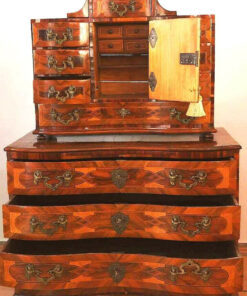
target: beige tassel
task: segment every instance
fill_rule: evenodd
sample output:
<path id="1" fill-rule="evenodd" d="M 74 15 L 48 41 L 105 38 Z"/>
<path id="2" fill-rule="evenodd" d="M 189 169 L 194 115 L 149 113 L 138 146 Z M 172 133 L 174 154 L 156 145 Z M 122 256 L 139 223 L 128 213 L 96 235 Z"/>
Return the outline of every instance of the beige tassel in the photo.
<path id="1" fill-rule="evenodd" d="M 190 117 L 201 117 L 206 116 L 202 102 L 202 96 L 199 96 L 199 101 L 196 103 L 190 103 L 189 107 L 187 111 L 186 115 Z"/>

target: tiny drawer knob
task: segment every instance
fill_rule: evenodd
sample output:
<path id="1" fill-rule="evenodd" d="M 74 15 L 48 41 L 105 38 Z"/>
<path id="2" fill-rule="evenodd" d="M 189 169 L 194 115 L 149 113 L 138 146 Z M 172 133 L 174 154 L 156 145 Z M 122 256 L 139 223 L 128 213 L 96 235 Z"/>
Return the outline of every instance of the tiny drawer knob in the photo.
<path id="1" fill-rule="evenodd" d="M 115 48 L 114 47 L 114 45 L 112 44 L 108 44 L 108 48 L 111 49 Z"/>
<path id="2" fill-rule="evenodd" d="M 135 29 L 134 32 L 136 34 L 137 34 L 141 31 L 139 29 Z"/>
<path id="3" fill-rule="evenodd" d="M 110 29 L 106 32 L 109 34 L 113 34 L 113 30 L 111 29 Z"/>
<path id="4" fill-rule="evenodd" d="M 141 46 L 140 44 L 136 44 L 135 47 L 136 48 L 138 49 L 142 47 Z"/>

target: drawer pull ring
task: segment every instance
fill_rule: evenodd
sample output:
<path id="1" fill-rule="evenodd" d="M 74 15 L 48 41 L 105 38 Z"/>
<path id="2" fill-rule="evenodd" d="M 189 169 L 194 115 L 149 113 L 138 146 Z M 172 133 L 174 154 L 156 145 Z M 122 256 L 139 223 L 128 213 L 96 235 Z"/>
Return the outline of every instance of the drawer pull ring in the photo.
<path id="1" fill-rule="evenodd" d="M 59 182 L 55 184 L 52 184 L 48 183 L 50 180 L 50 178 L 46 176 L 43 176 L 42 172 L 38 170 L 34 172 L 34 184 L 37 185 L 38 185 L 42 180 L 45 186 L 45 187 L 53 191 L 56 191 L 59 187 L 63 185 L 68 186 L 70 183 L 73 177 L 72 173 L 70 171 L 66 171 L 62 176 L 56 176 L 56 178 Z"/>
<path id="2" fill-rule="evenodd" d="M 113 228 L 116 232 L 117 234 L 121 235 L 126 229 L 129 222 L 129 216 L 124 214 L 120 212 L 118 213 L 117 213 L 111 217 L 111 221 Z"/>
<path id="3" fill-rule="evenodd" d="M 128 173 L 125 171 L 121 169 L 117 169 L 111 172 L 112 177 L 112 181 L 115 186 L 120 189 L 123 188 L 126 184 L 128 177 Z"/>
<path id="4" fill-rule="evenodd" d="M 110 265 L 108 270 L 110 275 L 115 283 L 118 283 L 122 281 L 125 275 L 125 268 L 122 264 L 121 266 L 118 262 L 114 263 L 113 263 Z"/>
<path id="5" fill-rule="evenodd" d="M 123 108 L 119 110 L 118 109 L 118 114 L 124 119 L 126 116 L 131 115 L 131 112 L 127 109 Z"/>
<path id="6" fill-rule="evenodd" d="M 180 265 L 179 267 L 175 266 L 171 266 L 170 271 L 170 277 L 171 281 L 176 282 L 179 275 L 184 275 L 188 273 L 187 270 L 191 271 L 194 274 L 198 276 L 205 282 L 207 282 L 210 278 L 212 274 L 212 271 L 208 268 L 201 268 L 199 264 L 198 264 L 192 260 L 188 260 L 187 262 Z"/>
<path id="7" fill-rule="evenodd" d="M 178 174 L 176 170 L 173 169 L 169 171 L 170 186 L 171 185 L 175 187 L 178 181 L 179 186 L 186 189 L 186 190 L 190 190 L 197 186 L 199 184 L 205 184 L 207 180 L 207 174 L 205 171 L 201 171 L 197 172 L 197 174 L 191 177 L 190 180 L 194 182 L 190 184 L 182 182 L 183 176 Z"/>
<path id="8" fill-rule="evenodd" d="M 109 4 L 109 8 L 112 13 L 116 13 L 121 17 L 125 15 L 128 11 L 129 9 L 131 12 L 135 12 L 136 8 L 135 9 L 136 1 L 134 0 L 130 0 L 128 5 L 122 4 L 120 5 L 114 2 L 115 1 L 110 1 Z"/>
<path id="9" fill-rule="evenodd" d="M 194 237 L 198 234 L 200 234 L 202 230 L 207 231 L 209 231 L 212 225 L 211 224 L 212 221 L 210 217 L 207 216 L 203 217 L 201 221 L 200 222 L 196 222 L 194 226 L 194 227 L 198 228 L 196 230 L 192 230 L 186 229 L 188 225 L 185 221 L 182 220 L 180 216 L 176 215 L 174 215 L 171 220 L 171 225 L 173 230 L 177 232 L 179 229 L 180 227 L 181 232 L 186 235 L 193 238 Z"/>
<path id="10" fill-rule="evenodd" d="M 49 270 L 48 272 L 50 275 L 50 277 L 42 277 L 40 276 L 42 272 L 38 269 L 37 270 L 33 264 L 27 264 L 25 268 L 25 274 L 27 279 L 29 280 L 33 277 L 35 277 L 38 281 L 39 282 L 45 285 L 47 285 L 52 281 L 62 277 L 63 273 L 64 270 L 62 266 L 58 264 L 54 268 Z"/>
<path id="11" fill-rule="evenodd" d="M 56 90 L 54 86 L 50 86 L 49 90 L 48 91 L 48 98 L 55 98 L 62 103 L 64 103 L 70 98 L 74 98 L 76 91 L 77 90 L 75 86 L 71 85 L 69 88 L 64 91 L 65 95 L 61 95 L 61 92 Z"/>
<path id="12" fill-rule="evenodd" d="M 58 63 L 54 56 L 48 56 L 48 66 L 50 69 L 54 69 L 55 70 L 59 73 L 60 73 L 64 70 L 65 70 L 69 67 L 73 69 L 74 67 L 74 62 L 72 57 L 70 56 L 68 56 L 66 60 L 63 61 L 63 65 L 62 66 L 58 66 L 57 63 Z"/>
<path id="13" fill-rule="evenodd" d="M 52 120 L 61 123 L 61 124 L 66 126 L 70 124 L 71 122 L 75 121 L 79 121 L 80 117 L 80 112 L 77 110 L 73 110 L 73 111 L 66 114 L 62 114 L 58 112 L 54 109 L 52 109 L 50 115 Z"/>
<path id="14" fill-rule="evenodd" d="M 175 119 L 183 124 L 187 125 L 192 121 L 196 119 L 193 117 L 182 118 L 182 112 L 177 110 L 176 108 L 172 108 L 171 110 L 170 108 L 170 117 L 171 119 Z"/>
<path id="15" fill-rule="evenodd" d="M 68 221 L 66 216 L 64 215 L 62 215 L 58 217 L 57 221 L 51 223 L 53 227 L 54 228 L 49 228 L 45 229 L 44 227 L 45 223 L 41 222 L 37 217 L 33 216 L 30 220 L 30 229 L 31 233 L 33 233 L 38 229 L 43 233 L 50 236 L 57 232 L 60 227 L 64 230 L 66 230 L 67 224 Z"/>
<path id="16" fill-rule="evenodd" d="M 67 27 L 66 32 L 63 33 L 63 38 L 61 39 L 59 38 L 57 33 L 56 33 L 51 29 L 50 28 L 46 30 L 46 33 L 47 41 L 54 41 L 57 43 L 55 44 L 61 45 L 66 41 L 72 41 L 73 39 L 72 29 Z"/>

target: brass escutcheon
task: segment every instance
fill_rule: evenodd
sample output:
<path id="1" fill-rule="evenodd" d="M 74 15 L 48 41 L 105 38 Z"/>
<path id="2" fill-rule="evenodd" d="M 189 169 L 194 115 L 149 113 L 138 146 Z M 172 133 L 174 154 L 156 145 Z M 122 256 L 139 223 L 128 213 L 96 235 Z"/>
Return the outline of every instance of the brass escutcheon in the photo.
<path id="1" fill-rule="evenodd" d="M 123 108 L 119 110 L 118 109 L 118 114 L 124 119 L 126 116 L 131 115 L 131 111 L 127 110 L 129 109 Z"/>
<path id="2" fill-rule="evenodd" d="M 110 275 L 115 283 L 118 283 L 122 281 L 125 275 L 126 269 L 125 271 L 125 266 L 121 265 L 120 263 L 116 262 L 117 263 L 113 263 L 110 265 L 108 270 Z"/>
<path id="3" fill-rule="evenodd" d="M 58 230 L 60 228 L 62 228 L 64 230 L 66 229 L 68 221 L 66 216 L 64 215 L 62 215 L 58 217 L 57 221 L 50 223 L 52 224 L 52 228 L 44 228 L 45 223 L 40 221 L 36 216 L 33 216 L 30 220 L 30 229 L 31 233 L 33 233 L 38 229 L 43 233 L 47 235 L 51 235 L 55 234 Z"/>
<path id="4" fill-rule="evenodd" d="M 187 184 L 189 183 L 182 182 L 183 176 L 179 174 L 178 173 L 176 170 L 172 169 L 169 171 L 169 175 L 170 185 L 172 186 L 176 186 L 177 182 L 178 183 L 180 187 L 187 189 L 185 190 L 190 190 L 200 184 L 204 185 L 206 183 L 207 179 L 207 173 L 204 171 L 200 171 L 196 173 L 197 174 L 193 176 L 189 179 L 194 183 Z"/>
<path id="5" fill-rule="evenodd" d="M 120 212 L 118 213 L 117 213 L 111 217 L 111 223 L 113 227 L 117 234 L 121 235 L 126 229 L 129 222 L 129 216 L 124 214 Z"/>
<path id="6" fill-rule="evenodd" d="M 120 189 L 124 187 L 126 184 L 128 178 L 128 174 L 127 171 L 121 169 L 117 169 L 111 172 L 112 180 L 113 184 L 118 188 Z"/>
<path id="7" fill-rule="evenodd" d="M 66 41 L 71 41 L 73 40 L 73 36 L 72 32 L 73 32 L 71 28 L 67 28 L 66 30 L 67 31 L 63 33 L 63 38 L 59 38 L 57 33 L 56 33 L 50 28 L 46 30 L 46 37 L 47 41 L 53 41 L 57 43 L 55 44 L 61 45 Z"/>

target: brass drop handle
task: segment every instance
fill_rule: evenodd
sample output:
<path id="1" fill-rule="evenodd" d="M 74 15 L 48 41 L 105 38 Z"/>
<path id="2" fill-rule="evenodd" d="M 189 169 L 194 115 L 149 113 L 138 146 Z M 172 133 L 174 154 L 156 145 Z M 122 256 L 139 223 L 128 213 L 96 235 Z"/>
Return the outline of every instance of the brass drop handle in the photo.
<path id="1" fill-rule="evenodd" d="M 127 116 L 131 115 L 131 111 L 125 108 L 122 108 L 116 112 L 123 118 L 123 119 Z"/>
<path id="2" fill-rule="evenodd" d="M 175 119 L 183 124 L 187 125 L 192 121 L 196 119 L 193 117 L 188 117 L 182 118 L 182 112 L 177 110 L 176 108 L 171 108 L 170 111 L 170 117 L 171 119 Z"/>
<path id="3" fill-rule="evenodd" d="M 49 90 L 48 91 L 48 98 L 55 98 L 62 103 L 64 103 L 70 98 L 74 98 L 75 94 L 77 90 L 75 86 L 71 85 L 69 88 L 64 91 L 65 95 L 61 95 L 61 92 L 57 90 L 56 90 L 54 86 L 50 86 Z"/>
<path id="4" fill-rule="evenodd" d="M 62 215 L 58 217 L 57 221 L 50 223 L 52 224 L 52 228 L 44 228 L 45 223 L 40 221 L 36 216 L 33 216 L 30 220 L 30 229 L 31 233 L 33 233 L 38 229 L 43 233 L 50 236 L 54 234 L 58 231 L 59 228 L 61 228 L 64 230 L 66 229 L 68 221 L 66 216 L 64 215 Z"/>
<path id="5" fill-rule="evenodd" d="M 176 170 L 172 169 L 169 171 L 169 175 L 170 185 L 172 186 L 176 186 L 178 182 L 178 184 L 179 186 L 186 189 L 186 190 L 190 190 L 200 184 L 204 185 L 206 183 L 207 179 L 207 173 L 204 171 L 198 171 L 196 174 L 189 179 L 194 183 L 187 184 L 189 183 L 182 182 L 183 178 L 183 176 L 179 174 L 178 173 Z"/>
<path id="6" fill-rule="evenodd" d="M 57 33 L 56 33 L 51 29 L 50 28 L 46 30 L 46 37 L 47 41 L 53 41 L 57 43 L 55 44 L 61 45 L 66 41 L 71 41 L 73 40 L 73 36 L 72 32 L 73 32 L 71 28 L 67 28 L 66 30 L 67 31 L 63 33 L 63 38 L 59 38 Z"/>
<path id="7" fill-rule="evenodd" d="M 80 111 L 78 110 L 77 109 L 65 114 L 60 113 L 58 112 L 54 109 L 52 109 L 50 115 L 52 120 L 61 123 L 61 124 L 66 126 L 70 124 L 71 122 L 75 121 L 79 121 L 80 117 Z"/>
<path id="8" fill-rule="evenodd" d="M 28 280 L 29 280 L 33 277 L 35 277 L 38 281 L 39 282 L 45 285 L 47 285 L 52 281 L 62 277 L 63 275 L 64 270 L 62 266 L 59 264 L 58 264 L 53 268 L 48 271 L 48 272 L 50 275 L 50 277 L 41 277 L 41 273 L 42 273 L 40 270 L 35 268 L 34 264 L 27 264 L 25 267 L 25 275 Z"/>
<path id="9" fill-rule="evenodd" d="M 65 70 L 69 67 L 73 69 L 74 67 L 74 62 L 72 57 L 70 56 L 68 56 L 66 60 L 63 61 L 62 66 L 58 66 L 57 63 L 58 63 L 54 56 L 48 56 L 48 66 L 50 69 L 54 69 L 55 70 L 59 73 L 60 73 Z"/>
<path id="10" fill-rule="evenodd" d="M 55 191 L 60 187 L 64 185 L 65 186 L 69 186 L 69 185 L 72 180 L 73 176 L 71 172 L 70 171 L 66 171 L 62 176 L 56 176 L 56 178 L 59 182 L 55 184 L 52 184 L 48 183 L 50 180 L 50 178 L 46 176 L 43 176 L 43 174 L 41 171 L 37 170 L 36 170 L 33 175 L 34 181 L 33 181 L 35 185 L 37 185 L 41 182 L 43 181 L 44 186 L 49 189 L 53 191 Z"/>
<path id="11" fill-rule="evenodd" d="M 110 1 L 109 4 L 109 8 L 112 13 L 116 13 L 117 14 L 121 17 L 125 15 L 128 11 L 135 12 L 136 8 L 135 6 L 136 4 L 136 0 L 130 0 L 128 5 L 124 4 L 120 4 L 120 5 L 114 2 L 115 1 Z"/>
<path id="12" fill-rule="evenodd" d="M 170 280 L 174 282 L 176 282 L 178 278 L 178 276 L 184 275 L 188 273 L 188 271 L 190 271 L 195 275 L 199 276 L 204 282 L 207 282 L 210 278 L 212 274 L 212 271 L 208 268 L 201 268 L 201 266 L 197 263 L 192 260 L 188 260 L 188 261 L 182 264 L 178 267 L 179 266 L 171 266 L 170 271 Z"/>
<path id="13" fill-rule="evenodd" d="M 193 238 L 194 237 L 198 234 L 200 234 L 203 230 L 205 231 L 209 231 L 212 225 L 212 220 L 210 217 L 206 216 L 201 219 L 201 221 L 197 222 L 192 226 L 196 228 L 195 230 L 187 229 L 188 225 L 180 216 L 176 215 L 173 215 L 171 219 L 171 226 L 173 230 L 173 231 L 177 232 L 180 229 L 182 233 L 188 236 Z"/>

